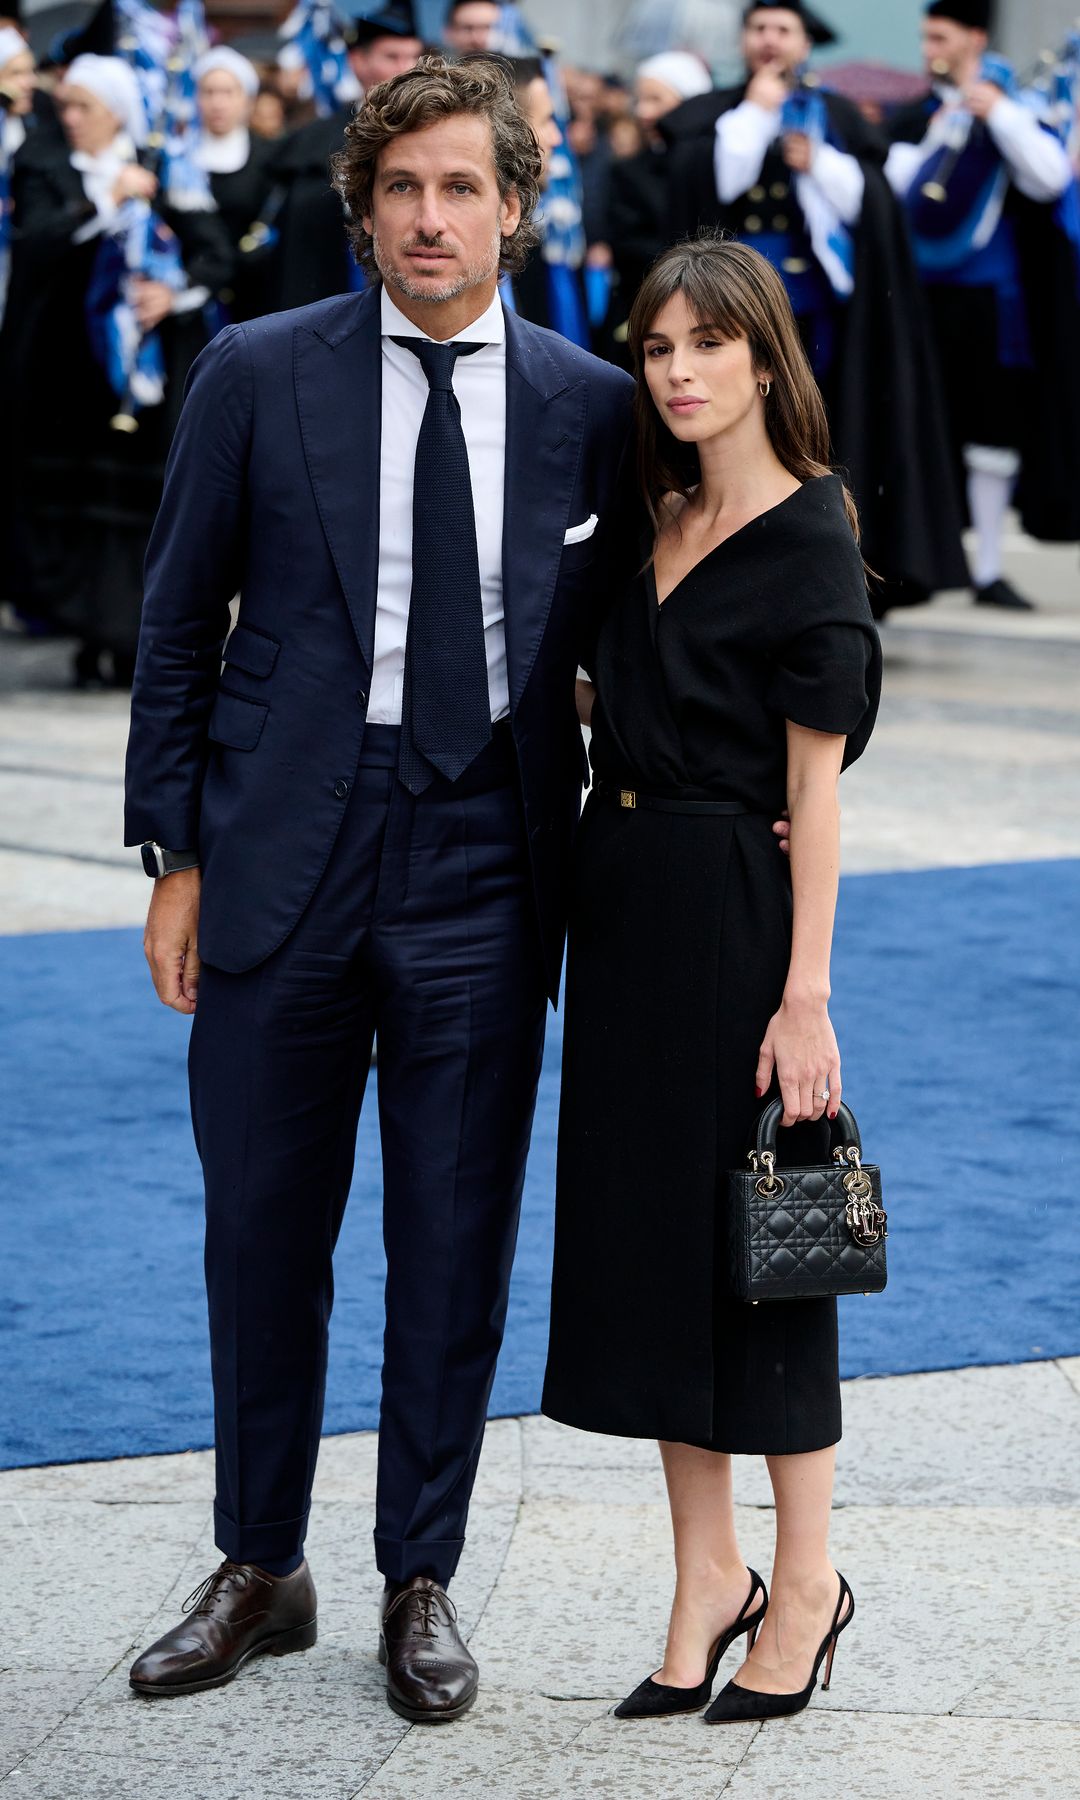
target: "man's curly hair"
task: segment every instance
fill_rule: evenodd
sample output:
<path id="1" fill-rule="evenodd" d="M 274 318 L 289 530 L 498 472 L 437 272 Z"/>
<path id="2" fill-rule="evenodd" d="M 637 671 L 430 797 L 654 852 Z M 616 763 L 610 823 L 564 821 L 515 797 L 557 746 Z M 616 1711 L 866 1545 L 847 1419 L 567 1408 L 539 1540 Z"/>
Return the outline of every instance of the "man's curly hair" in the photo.
<path id="1" fill-rule="evenodd" d="M 415 67 L 373 87 L 358 107 L 345 132 L 346 145 L 330 162 L 334 186 L 346 206 L 348 235 L 356 258 L 369 276 L 378 279 L 372 237 L 361 221 L 373 213 L 373 190 L 379 153 L 398 137 L 455 116 L 472 115 L 489 121 L 497 185 L 503 199 L 515 191 L 521 207 L 521 221 L 512 235 L 502 240 L 501 267 L 510 274 L 520 273 L 539 236 L 531 220 L 541 192 L 542 156 L 536 136 L 518 104 L 511 72 L 504 62 L 477 57 L 458 63 L 434 55 L 423 57 Z"/>

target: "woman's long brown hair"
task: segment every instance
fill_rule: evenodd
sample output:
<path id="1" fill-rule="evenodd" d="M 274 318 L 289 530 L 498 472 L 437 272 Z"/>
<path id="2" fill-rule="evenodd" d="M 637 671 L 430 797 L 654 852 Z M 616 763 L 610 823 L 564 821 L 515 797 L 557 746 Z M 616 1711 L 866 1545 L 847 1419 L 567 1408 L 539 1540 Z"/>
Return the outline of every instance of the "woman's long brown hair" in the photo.
<path id="1" fill-rule="evenodd" d="M 733 239 L 705 236 L 674 245 L 657 260 L 644 280 L 631 310 L 628 334 L 636 380 L 635 411 L 639 481 L 654 532 L 654 552 L 663 524 L 661 513 L 664 495 L 675 493 L 687 499 L 701 477 L 696 447 L 679 442 L 660 416 L 649 391 L 644 372 L 644 338 L 669 300 L 681 292 L 693 317 L 714 329 L 723 340 L 747 339 L 754 366 L 770 376 L 772 384 L 765 406 L 765 421 L 771 443 L 781 463 L 801 482 L 832 473 L 828 424 L 822 398 L 802 344 L 782 278 L 761 254 Z M 859 542 L 859 520 L 854 498 L 845 484 L 843 498 L 854 537 Z"/>

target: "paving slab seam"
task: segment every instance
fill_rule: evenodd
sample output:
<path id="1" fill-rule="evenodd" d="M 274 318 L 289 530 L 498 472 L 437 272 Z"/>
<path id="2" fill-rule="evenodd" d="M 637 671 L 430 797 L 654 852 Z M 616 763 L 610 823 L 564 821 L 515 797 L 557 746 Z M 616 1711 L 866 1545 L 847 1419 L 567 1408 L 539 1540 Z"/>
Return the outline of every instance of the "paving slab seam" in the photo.
<path id="1" fill-rule="evenodd" d="M 475 1636 L 490 1606 L 506 1564 L 525 1502 L 525 1446 L 523 1420 L 518 1416 L 514 1420 L 518 1450 L 518 1494 L 515 1512 L 514 1524 L 508 1536 L 505 1549 L 485 1598 L 468 1634 L 470 1639 Z M 407 1725 L 397 1742 L 378 1766 L 349 1797 L 349 1800 L 357 1800 L 390 1764 L 405 1740 L 415 1728 Z"/>
<path id="2" fill-rule="evenodd" d="M 469 1639 L 475 1636 L 493 1599 L 510 1553 L 526 1501 L 525 1490 L 525 1443 L 523 1419 L 518 1415 L 513 1421 L 516 1427 L 515 1435 L 518 1448 L 518 1495 L 516 1500 L 514 1522 L 506 1541 L 505 1549 L 496 1569 L 486 1596 L 469 1632 Z"/>
<path id="3" fill-rule="evenodd" d="M 1064 1365 L 1066 1359 L 1060 1358 L 1052 1358 L 1053 1365 L 1062 1378 L 1075 1400 L 1080 1400 L 1080 1389 L 1073 1380 Z"/>
<path id="4" fill-rule="evenodd" d="M 403 1729 L 400 1737 L 374 1771 L 361 1783 L 360 1787 L 351 1791 L 347 1800 L 359 1800 L 363 1793 L 382 1773 L 388 1766 L 405 1740 L 416 1728 L 411 1725 L 403 1725 Z"/>
<path id="5" fill-rule="evenodd" d="M 145 1620 L 143 1626 L 132 1641 L 105 1670 L 87 1693 L 81 1695 L 68 1711 L 64 1713 L 3 1777 L 0 1786 L 4 1785 L 28 1760 L 47 1748 L 51 1740 L 123 1669 L 127 1667 L 131 1661 L 135 1645 L 141 1638 L 158 1611 L 167 1604 L 172 1595 L 182 1583 L 184 1570 L 200 1545 L 201 1533 L 190 1546 L 179 1572 L 157 1608 Z"/>
<path id="6" fill-rule="evenodd" d="M 762 1727 L 759 1723 L 748 1741 L 743 1751 L 719 1793 L 716 1800 L 722 1800 L 722 1796 L 728 1792 L 757 1739 L 761 1732 Z"/>

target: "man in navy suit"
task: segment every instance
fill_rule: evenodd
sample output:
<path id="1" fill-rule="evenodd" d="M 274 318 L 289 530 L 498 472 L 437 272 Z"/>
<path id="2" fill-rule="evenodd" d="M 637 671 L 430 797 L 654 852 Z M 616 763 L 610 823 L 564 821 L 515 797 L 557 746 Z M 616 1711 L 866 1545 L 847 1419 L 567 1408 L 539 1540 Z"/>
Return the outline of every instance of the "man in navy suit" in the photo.
<path id="1" fill-rule="evenodd" d="M 496 284 L 525 261 L 541 169 L 540 151 L 497 64 L 428 61 L 373 90 L 350 127 L 337 178 L 372 289 L 226 329 L 197 362 L 150 550 L 129 749 L 126 835 L 156 879 L 144 943 L 160 1000 L 194 1016 L 190 1058 L 192 1115 L 206 1182 L 206 1253 L 217 1445 L 216 1541 L 227 1559 L 194 1596 L 187 1617 L 134 1663 L 131 1686 L 146 1695 L 176 1695 L 228 1681 L 251 1654 L 306 1648 L 315 1641 L 316 1594 L 302 1553 L 320 1431 L 334 1247 L 350 1183 L 358 1118 L 376 1032 L 388 1272 L 375 1545 L 385 1584 L 379 1637 L 390 1705 L 410 1720 L 454 1719 L 473 1702 L 478 1678 L 445 1592 L 460 1555 L 505 1311 L 548 1000 L 559 986 L 569 858 L 585 764 L 574 703 L 630 420 L 631 383 L 623 373 L 502 310 Z M 240 591 L 240 621 L 226 642 L 231 596 Z"/>

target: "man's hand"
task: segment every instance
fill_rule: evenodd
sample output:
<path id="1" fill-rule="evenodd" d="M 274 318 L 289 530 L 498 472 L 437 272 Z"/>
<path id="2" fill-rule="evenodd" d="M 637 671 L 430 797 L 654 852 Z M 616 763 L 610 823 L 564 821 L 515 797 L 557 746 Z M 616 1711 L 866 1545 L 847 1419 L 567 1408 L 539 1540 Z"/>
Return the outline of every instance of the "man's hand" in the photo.
<path id="1" fill-rule="evenodd" d="M 786 855 L 790 855 L 790 832 L 791 828 L 789 815 L 785 812 L 779 820 L 775 822 L 772 828 L 774 834 L 778 840 L 780 850 Z"/>
<path id="2" fill-rule="evenodd" d="M 152 199 L 157 191 L 158 183 L 153 174 L 138 164 L 129 164 L 122 168 L 114 183 L 112 191 L 114 202 L 118 205 L 128 198 Z"/>
<path id="3" fill-rule="evenodd" d="M 191 1014 L 195 1011 L 200 967 L 197 945 L 197 931 L 201 891 L 201 872 L 197 869 L 179 871 L 155 880 L 144 936 L 144 949 L 157 994 L 162 1003 L 182 1013 Z"/>
<path id="4" fill-rule="evenodd" d="M 784 134 L 781 147 L 784 161 L 793 172 L 806 173 L 810 171 L 813 158 L 814 145 L 806 133 L 794 131 Z"/>
<path id="5" fill-rule="evenodd" d="M 156 328 L 171 312 L 175 291 L 165 283 L 136 276 L 132 283 L 132 307 L 140 330 L 146 333 Z"/>
<path id="6" fill-rule="evenodd" d="M 789 83 L 774 69 L 766 65 L 756 73 L 748 85 L 744 98 L 769 112 L 779 112 L 789 92 Z"/>
<path id="7" fill-rule="evenodd" d="M 965 90 L 964 98 L 967 109 L 975 119 L 986 120 L 1004 96 L 1002 89 L 992 82 L 978 81 Z"/>

